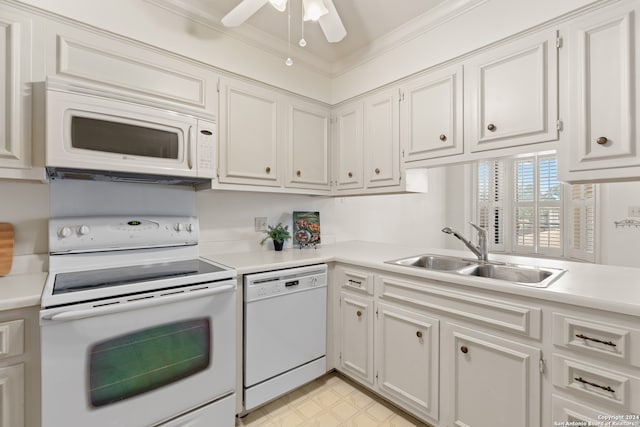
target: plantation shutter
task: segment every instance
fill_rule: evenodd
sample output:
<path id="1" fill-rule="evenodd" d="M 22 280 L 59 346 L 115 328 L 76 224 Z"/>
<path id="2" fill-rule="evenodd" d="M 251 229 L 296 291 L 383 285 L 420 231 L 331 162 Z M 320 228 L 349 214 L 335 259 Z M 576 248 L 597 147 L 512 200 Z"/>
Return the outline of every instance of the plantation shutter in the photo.
<path id="1" fill-rule="evenodd" d="M 477 167 L 477 224 L 488 232 L 488 242 L 489 250 L 493 252 L 505 252 L 504 237 L 504 224 L 505 220 L 504 213 L 504 162 L 500 160 L 488 160 L 486 161 L 479 161 Z"/>
<path id="2" fill-rule="evenodd" d="M 536 176 L 535 157 L 515 160 L 513 164 L 513 225 L 512 229 L 514 234 L 513 245 L 514 251 L 531 253 L 535 252 L 536 238 L 535 240 L 536 226 L 535 210 L 536 182 Z"/>
<path id="3" fill-rule="evenodd" d="M 557 180 L 557 161 L 555 156 L 538 157 L 538 231 L 537 235 L 538 239 L 538 253 L 557 256 L 562 256 L 562 189 L 561 185 Z"/>
<path id="4" fill-rule="evenodd" d="M 595 262 L 595 243 L 596 238 L 595 234 L 596 226 L 595 208 L 596 204 L 596 184 L 570 185 L 569 215 L 568 213 L 569 229 L 569 241 L 568 256 L 572 258 L 578 259 L 590 262 Z"/>

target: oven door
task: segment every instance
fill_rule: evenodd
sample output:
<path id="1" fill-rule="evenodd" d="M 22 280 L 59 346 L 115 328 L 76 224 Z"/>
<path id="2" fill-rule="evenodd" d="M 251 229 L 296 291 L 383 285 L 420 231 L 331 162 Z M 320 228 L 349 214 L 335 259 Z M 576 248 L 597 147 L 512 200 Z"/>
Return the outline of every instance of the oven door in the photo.
<path id="1" fill-rule="evenodd" d="M 149 426 L 163 422 L 232 394 L 235 388 L 235 280 L 228 280 L 206 289 L 146 299 L 143 294 L 135 301 L 89 308 L 84 307 L 76 309 L 72 307 L 42 310 L 40 314 L 42 363 L 42 427 L 68 427 Z"/>

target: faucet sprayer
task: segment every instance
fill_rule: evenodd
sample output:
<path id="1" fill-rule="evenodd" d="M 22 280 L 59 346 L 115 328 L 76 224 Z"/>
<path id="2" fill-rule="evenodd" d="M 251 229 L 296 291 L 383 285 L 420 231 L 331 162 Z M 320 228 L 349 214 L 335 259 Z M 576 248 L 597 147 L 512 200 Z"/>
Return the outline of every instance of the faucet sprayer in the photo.
<path id="1" fill-rule="evenodd" d="M 487 236 L 487 231 L 473 223 L 469 222 L 478 232 L 478 244 L 476 245 L 456 231 L 456 230 L 449 227 L 444 227 L 441 231 L 447 234 L 451 234 L 461 241 L 477 256 L 479 261 L 484 262 L 488 261 Z"/>

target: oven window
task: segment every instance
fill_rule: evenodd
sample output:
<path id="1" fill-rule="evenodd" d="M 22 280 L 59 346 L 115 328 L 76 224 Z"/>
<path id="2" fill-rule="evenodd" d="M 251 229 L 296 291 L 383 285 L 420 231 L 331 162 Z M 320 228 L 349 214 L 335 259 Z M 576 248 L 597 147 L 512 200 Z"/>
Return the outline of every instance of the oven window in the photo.
<path id="1" fill-rule="evenodd" d="M 90 402 L 93 407 L 100 407 L 119 401 L 159 388 L 207 369 L 211 358 L 210 322 L 207 317 L 177 322 L 138 331 L 101 342 L 91 347 L 89 351 L 89 382 Z"/>
<path id="2" fill-rule="evenodd" d="M 178 159 L 179 151 L 179 135 L 175 132 L 138 126 L 110 121 L 74 116 L 71 122 L 71 128 L 72 136 L 71 141 L 72 147 L 89 150 L 130 155 L 169 159 Z"/>

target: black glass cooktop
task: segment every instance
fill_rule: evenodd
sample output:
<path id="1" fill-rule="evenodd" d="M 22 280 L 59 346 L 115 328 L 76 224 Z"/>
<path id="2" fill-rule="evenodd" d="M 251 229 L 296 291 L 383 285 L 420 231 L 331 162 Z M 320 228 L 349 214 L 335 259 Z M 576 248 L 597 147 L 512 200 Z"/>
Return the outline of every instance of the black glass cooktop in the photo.
<path id="1" fill-rule="evenodd" d="M 131 284 L 178 277 L 195 276 L 210 273 L 214 273 L 227 270 L 222 267 L 196 259 L 154 264 L 111 268 L 76 272 L 60 273 L 56 274 L 53 289 L 53 295 Z"/>

